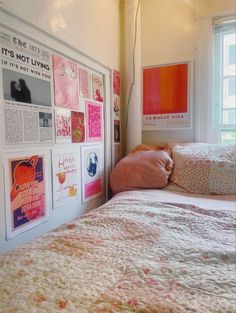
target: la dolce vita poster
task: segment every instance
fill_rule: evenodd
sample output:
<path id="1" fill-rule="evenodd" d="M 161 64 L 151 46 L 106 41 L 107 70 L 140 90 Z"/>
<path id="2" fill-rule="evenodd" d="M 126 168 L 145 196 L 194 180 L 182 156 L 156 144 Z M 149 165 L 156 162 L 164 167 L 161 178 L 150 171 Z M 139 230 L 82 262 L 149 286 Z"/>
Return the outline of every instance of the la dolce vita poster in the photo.
<path id="1" fill-rule="evenodd" d="M 74 147 L 64 146 L 65 147 L 54 148 L 52 153 L 53 167 L 53 204 L 54 208 L 59 207 L 74 200 L 78 200 L 80 204 L 81 187 L 80 158 L 80 152 L 78 148 Z"/>

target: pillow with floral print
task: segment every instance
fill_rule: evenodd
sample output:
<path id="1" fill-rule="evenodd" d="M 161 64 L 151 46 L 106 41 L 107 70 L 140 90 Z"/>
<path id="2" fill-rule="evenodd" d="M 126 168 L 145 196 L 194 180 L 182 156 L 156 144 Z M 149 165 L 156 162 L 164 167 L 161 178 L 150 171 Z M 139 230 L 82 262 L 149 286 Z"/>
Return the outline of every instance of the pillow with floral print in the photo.
<path id="1" fill-rule="evenodd" d="M 202 143 L 200 144 L 192 144 L 185 146 L 175 146 L 172 151 L 172 156 L 174 163 L 174 165 L 170 180 L 188 192 L 204 194 L 236 194 L 236 152 L 235 145 L 231 144 L 207 144 Z"/>

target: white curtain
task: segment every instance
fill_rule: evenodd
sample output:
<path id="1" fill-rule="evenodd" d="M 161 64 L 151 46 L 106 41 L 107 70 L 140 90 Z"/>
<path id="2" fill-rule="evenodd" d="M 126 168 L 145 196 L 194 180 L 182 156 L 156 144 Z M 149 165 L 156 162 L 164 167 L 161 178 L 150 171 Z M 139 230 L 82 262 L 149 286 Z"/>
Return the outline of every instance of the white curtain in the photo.
<path id="1" fill-rule="evenodd" d="M 212 18 L 206 18 L 196 20 L 196 37 L 195 60 L 195 102 L 196 132 L 195 137 L 197 142 L 207 142 L 212 143 L 220 141 L 218 138 L 219 126 L 214 118 L 215 114 L 214 110 L 216 109 L 213 102 L 213 77 L 212 73 L 213 65 L 213 45 L 214 39 Z"/>

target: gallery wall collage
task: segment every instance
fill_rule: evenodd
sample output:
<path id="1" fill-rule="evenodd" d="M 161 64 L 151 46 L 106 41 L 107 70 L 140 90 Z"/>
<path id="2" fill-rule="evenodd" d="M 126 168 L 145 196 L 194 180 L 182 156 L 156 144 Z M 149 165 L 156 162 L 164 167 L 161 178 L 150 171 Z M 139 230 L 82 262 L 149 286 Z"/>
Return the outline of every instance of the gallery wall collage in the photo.
<path id="1" fill-rule="evenodd" d="M 72 201 L 83 204 L 102 195 L 104 191 L 104 78 L 102 74 L 44 46 L 33 40 L 11 31 L 4 27 L 0 27 L 1 71 L 0 79 L 1 91 L 1 136 L 3 156 L 3 167 L 5 202 L 6 228 L 6 239 L 9 239 L 48 220 L 50 211 L 65 206 Z M 114 147 L 120 154 L 120 121 L 119 110 L 120 81 L 119 72 L 113 71 L 113 86 L 114 106 Z"/>

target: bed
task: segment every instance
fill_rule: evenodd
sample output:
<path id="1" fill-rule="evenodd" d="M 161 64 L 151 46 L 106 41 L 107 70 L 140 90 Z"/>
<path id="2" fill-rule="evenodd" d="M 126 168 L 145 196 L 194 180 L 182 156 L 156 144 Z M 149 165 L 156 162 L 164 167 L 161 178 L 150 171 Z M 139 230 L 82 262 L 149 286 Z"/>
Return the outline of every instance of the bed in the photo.
<path id="1" fill-rule="evenodd" d="M 236 313 L 235 244 L 235 195 L 231 194 L 218 195 L 193 193 L 180 191 L 173 183 L 169 182 L 166 187 L 159 189 L 142 189 L 119 192 L 105 204 L 25 245 L 5 254 L 0 257 L 0 313 L 62 312 L 85 313 L 137 312 L 142 313 L 198 312 L 203 313 Z"/>

